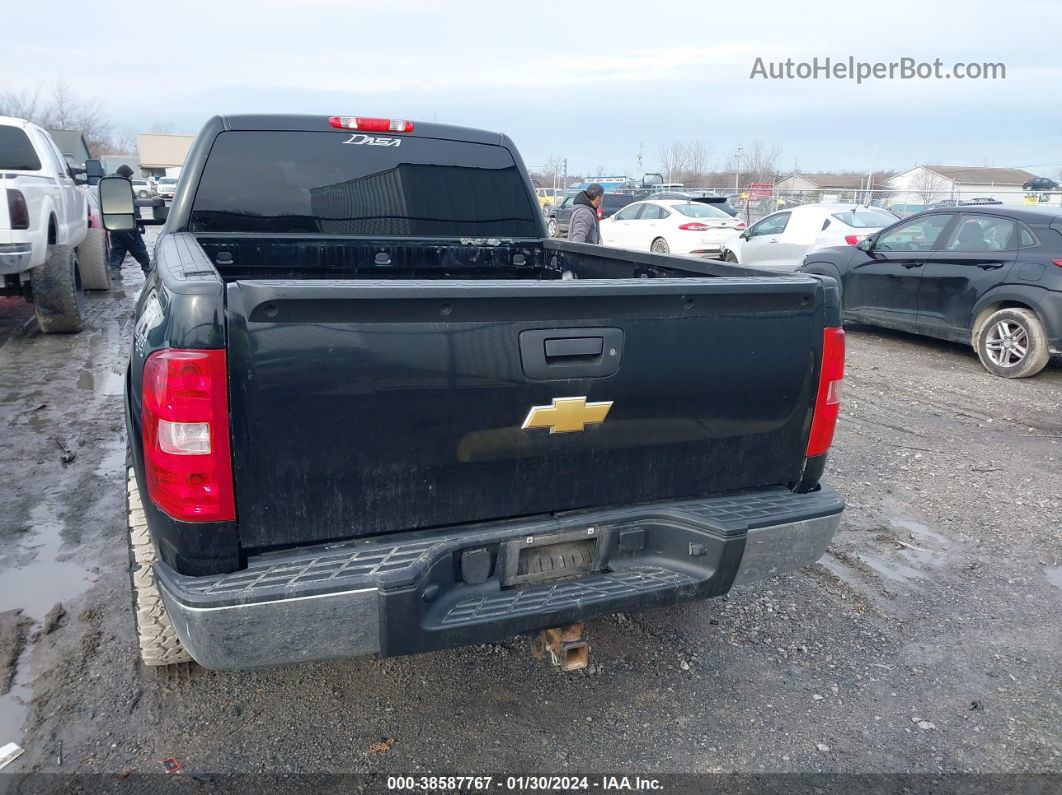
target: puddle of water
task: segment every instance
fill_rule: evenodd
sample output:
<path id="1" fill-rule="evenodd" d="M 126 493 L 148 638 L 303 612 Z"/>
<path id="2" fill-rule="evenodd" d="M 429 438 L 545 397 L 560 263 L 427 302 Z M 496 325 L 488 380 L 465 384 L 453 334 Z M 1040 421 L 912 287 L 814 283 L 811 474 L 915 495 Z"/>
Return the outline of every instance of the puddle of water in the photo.
<path id="1" fill-rule="evenodd" d="M 79 374 L 77 381 L 77 387 L 82 390 L 91 391 L 94 389 L 95 385 L 93 374 L 88 370 L 82 370 Z"/>
<path id="2" fill-rule="evenodd" d="M 120 440 L 108 443 L 104 446 L 106 450 L 94 474 L 109 481 L 120 475 L 124 478 L 124 467 L 126 456 L 126 447 L 124 442 Z"/>
<path id="3" fill-rule="evenodd" d="M 852 569 L 835 558 L 832 554 L 827 553 L 817 562 L 832 574 L 845 583 L 854 589 L 861 590 L 861 584 Z"/>
<path id="4" fill-rule="evenodd" d="M 864 553 L 860 553 L 856 556 L 869 567 L 887 579 L 900 583 L 906 583 L 912 580 L 921 578 L 922 574 L 918 570 L 906 565 L 892 561 L 886 561 Z"/>
<path id="5" fill-rule="evenodd" d="M 948 538 L 932 530 L 925 525 L 916 521 L 907 519 L 889 519 L 891 525 L 908 531 L 916 541 L 925 543 L 930 542 L 942 546 L 947 546 L 949 542 Z"/>
<path id="6" fill-rule="evenodd" d="M 22 614 L 35 622 L 28 630 L 28 635 L 35 630 L 49 609 L 58 601 L 67 605 L 89 587 L 95 578 L 75 560 L 60 560 L 62 522 L 58 520 L 53 507 L 42 502 L 30 512 L 32 527 L 26 540 L 0 561 L 0 604 L 5 610 L 22 608 Z M 19 739 L 32 694 L 32 681 L 30 662 L 33 644 L 28 640 L 20 657 L 13 686 L 7 694 L 0 697 L 0 737 L 5 742 Z"/>
<path id="7" fill-rule="evenodd" d="M 21 608 L 27 617 L 39 621 L 56 602 L 66 602 L 80 595 L 92 584 L 91 575 L 76 560 L 59 560 L 62 525 L 51 506 L 42 502 L 30 512 L 32 526 L 27 539 L 13 552 L 0 559 L 0 604 L 6 609 Z"/>
<path id="8" fill-rule="evenodd" d="M 32 411 L 29 416 L 28 423 L 31 428 L 36 432 L 42 432 L 48 424 L 46 419 L 42 415 L 42 411 Z"/>
<path id="9" fill-rule="evenodd" d="M 97 395 L 109 396 L 120 395 L 123 393 L 124 385 L 124 379 L 120 374 L 108 371 L 97 378 L 96 391 Z"/>
<path id="10" fill-rule="evenodd" d="M 1055 567 L 1051 568 L 1044 569 L 1044 574 L 1050 584 L 1057 588 L 1062 589 L 1062 567 Z"/>

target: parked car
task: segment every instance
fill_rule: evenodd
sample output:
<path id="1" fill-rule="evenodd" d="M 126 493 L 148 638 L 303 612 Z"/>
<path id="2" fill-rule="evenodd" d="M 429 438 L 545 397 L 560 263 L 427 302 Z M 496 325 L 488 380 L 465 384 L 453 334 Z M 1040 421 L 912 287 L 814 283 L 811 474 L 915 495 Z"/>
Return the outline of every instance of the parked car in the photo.
<path id="1" fill-rule="evenodd" d="M 728 197 L 708 191 L 664 191 L 652 197 L 656 199 L 670 199 L 683 200 L 709 204 L 717 207 L 732 217 L 737 217 L 739 211 L 732 204 Z"/>
<path id="2" fill-rule="evenodd" d="M 723 243 L 722 258 L 727 261 L 786 271 L 797 271 L 807 253 L 823 248 L 839 245 L 852 245 L 897 220 L 897 216 L 880 208 L 840 203 L 821 203 L 804 205 L 772 213 L 738 234 L 733 234 Z"/>
<path id="3" fill-rule="evenodd" d="M 603 245 L 662 253 L 692 254 L 718 258 L 723 241 L 746 225 L 714 205 L 683 200 L 654 200 L 631 203 L 600 223 Z"/>
<path id="4" fill-rule="evenodd" d="M 973 345 L 987 371 L 1010 379 L 1031 376 L 1041 371 L 1051 356 L 1062 351 L 1062 210 L 1034 207 L 994 207 L 986 208 L 964 207 L 926 211 L 884 229 L 855 246 L 821 250 L 805 257 L 802 272 L 833 276 L 841 287 L 845 318 Z"/>
<path id="5" fill-rule="evenodd" d="M 135 196 L 141 199 L 150 198 L 156 195 L 156 191 L 154 185 L 145 179 L 132 179 L 131 182 Z"/>
<path id="6" fill-rule="evenodd" d="M 90 224 L 89 202 L 85 190 L 76 181 L 83 172 L 69 166 L 48 132 L 33 123 L 17 118 L 0 116 L 0 275 L 4 276 L 0 294 L 22 296 L 33 303 L 38 324 L 44 333 L 66 333 L 80 331 L 82 324 L 82 289 L 106 289 L 110 283 L 105 263 L 92 256 L 79 259 Z M 97 176 L 103 171 L 98 160 L 86 162 L 86 170 Z"/>
<path id="7" fill-rule="evenodd" d="M 1044 191 L 1055 190 L 1059 187 L 1057 182 L 1049 178 L 1043 177 L 1036 177 L 1025 182 L 1022 187 L 1025 191 Z"/>
<path id="8" fill-rule="evenodd" d="M 578 193 L 565 197 L 560 204 L 547 210 L 547 232 L 550 237 L 563 237 L 567 235 L 568 227 L 573 209 L 573 204 Z M 647 195 L 640 191 L 636 193 L 606 192 L 601 205 L 598 209 L 598 219 L 609 218 L 613 214 L 642 196 Z"/>
<path id="9" fill-rule="evenodd" d="M 244 668 L 366 654 L 391 656 L 493 641 L 547 628 L 568 627 L 551 652 L 566 669 L 586 665 L 586 646 L 574 624 L 592 617 L 725 594 L 731 587 L 813 563 L 822 555 L 838 524 L 844 501 L 821 480 L 838 413 L 844 339 L 833 280 L 808 275 L 756 276 L 724 264 L 549 240 L 529 178 L 511 141 L 504 135 L 438 124 L 346 117 L 253 115 L 211 119 L 192 148 L 151 270 L 136 306 L 126 384 L 128 535 L 141 658 L 152 666 L 194 659 L 211 668 Z M 132 223 L 132 198 L 104 219 Z M 105 177 L 100 191 L 124 184 Z M 368 137 L 373 146 L 343 145 Z"/>
<path id="10" fill-rule="evenodd" d="M 156 182 L 156 192 L 159 197 L 165 199 L 173 199 L 178 179 L 173 177 L 161 177 Z"/>

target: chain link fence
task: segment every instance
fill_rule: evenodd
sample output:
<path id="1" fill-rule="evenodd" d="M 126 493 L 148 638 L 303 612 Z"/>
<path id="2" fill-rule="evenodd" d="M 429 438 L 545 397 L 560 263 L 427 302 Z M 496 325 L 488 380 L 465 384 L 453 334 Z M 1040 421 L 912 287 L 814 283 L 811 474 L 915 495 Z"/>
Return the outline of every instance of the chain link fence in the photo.
<path id="1" fill-rule="evenodd" d="M 753 223 L 776 211 L 813 203 L 847 203 L 878 207 L 889 210 L 901 218 L 934 207 L 977 206 L 1036 206 L 1062 208 L 1062 190 L 1043 192 L 1032 192 L 1014 188 L 964 189 L 921 193 L 909 190 L 877 189 L 862 189 L 778 190 L 772 185 L 736 193 L 732 190 L 705 188 L 699 190 L 711 190 L 729 197 L 730 203 L 748 223 Z"/>

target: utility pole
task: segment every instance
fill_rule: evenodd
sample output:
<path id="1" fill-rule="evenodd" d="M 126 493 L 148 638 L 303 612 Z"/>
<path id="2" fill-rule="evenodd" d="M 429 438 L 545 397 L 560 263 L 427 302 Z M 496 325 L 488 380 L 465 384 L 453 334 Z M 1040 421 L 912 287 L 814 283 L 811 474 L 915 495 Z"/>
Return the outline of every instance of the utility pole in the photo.
<path id="1" fill-rule="evenodd" d="M 743 147 L 739 145 L 736 150 L 735 165 L 735 194 L 740 192 L 739 184 L 741 167 L 741 159 L 743 151 Z"/>
<path id="2" fill-rule="evenodd" d="M 639 150 L 636 158 L 637 166 L 637 173 L 644 176 L 644 142 L 640 142 L 639 146 Z"/>
<path id="3" fill-rule="evenodd" d="M 871 166 L 867 178 L 867 193 L 865 197 L 864 204 L 869 205 L 872 199 L 873 175 L 876 164 L 876 159 L 878 148 L 877 144 L 875 144 L 872 156 Z"/>

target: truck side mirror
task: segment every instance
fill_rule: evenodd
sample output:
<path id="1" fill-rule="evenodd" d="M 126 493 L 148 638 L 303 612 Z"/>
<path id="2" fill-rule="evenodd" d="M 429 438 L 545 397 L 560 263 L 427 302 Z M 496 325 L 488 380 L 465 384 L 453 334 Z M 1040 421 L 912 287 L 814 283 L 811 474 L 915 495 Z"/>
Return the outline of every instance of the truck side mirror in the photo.
<path id="1" fill-rule="evenodd" d="M 130 181 L 122 177 L 112 176 L 99 178 L 100 201 L 103 227 L 109 231 L 130 231 L 136 228 L 133 192 Z"/>
<path id="2" fill-rule="evenodd" d="M 100 160 L 90 159 L 85 161 L 84 173 L 86 180 L 90 185 L 96 185 L 105 173 L 104 169 Z"/>

